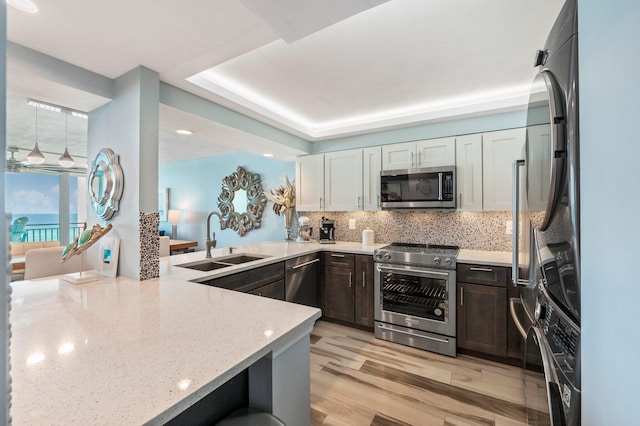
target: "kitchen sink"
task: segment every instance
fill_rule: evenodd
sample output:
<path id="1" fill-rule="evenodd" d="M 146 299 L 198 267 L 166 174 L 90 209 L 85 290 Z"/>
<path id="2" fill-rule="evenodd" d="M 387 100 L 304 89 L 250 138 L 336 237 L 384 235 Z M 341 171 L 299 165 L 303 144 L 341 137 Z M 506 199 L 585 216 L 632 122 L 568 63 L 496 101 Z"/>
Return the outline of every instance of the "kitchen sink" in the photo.
<path id="1" fill-rule="evenodd" d="M 212 259 L 208 259 L 176 265 L 178 267 L 193 269 L 201 271 L 210 271 L 232 266 L 245 263 L 270 257 L 269 255 L 243 254 L 236 254 Z"/>
<path id="2" fill-rule="evenodd" d="M 270 256 L 258 255 L 254 255 L 241 254 L 230 257 L 221 258 L 216 261 L 233 264 L 240 264 L 257 260 L 259 260 Z"/>
<path id="3" fill-rule="evenodd" d="M 203 271 L 210 271 L 232 266 L 232 264 L 215 262 L 213 261 L 207 260 L 205 261 L 201 261 L 193 262 L 185 264 L 175 265 L 178 267 L 193 269 Z"/>

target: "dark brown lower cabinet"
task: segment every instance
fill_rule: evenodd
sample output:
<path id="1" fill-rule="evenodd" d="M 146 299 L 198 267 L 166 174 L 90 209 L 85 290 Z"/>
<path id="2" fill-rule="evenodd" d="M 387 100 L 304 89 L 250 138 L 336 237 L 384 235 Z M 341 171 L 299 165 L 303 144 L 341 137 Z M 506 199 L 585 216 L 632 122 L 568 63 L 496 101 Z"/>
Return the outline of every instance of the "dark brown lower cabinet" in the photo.
<path id="1" fill-rule="evenodd" d="M 324 316 L 330 318 L 347 322 L 354 322 L 354 301 L 353 278 L 354 272 L 352 268 L 346 268 L 330 266 L 325 267 L 325 291 Z"/>
<path id="2" fill-rule="evenodd" d="M 280 280 L 269 284 L 268 284 L 250 291 L 247 293 L 265 297 L 280 300 L 285 300 L 285 280 Z"/>
<path id="3" fill-rule="evenodd" d="M 373 256 L 357 255 L 342 253 L 323 253 L 324 264 L 322 285 L 323 309 L 323 317 L 345 323 L 369 328 L 373 327 L 374 316 L 373 307 L 374 263 Z"/>
<path id="4" fill-rule="evenodd" d="M 354 322 L 359 325 L 372 328 L 374 325 L 374 260 L 372 256 L 357 255 L 356 257 L 355 272 L 355 303 Z"/>
<path id="5" fill-rule="evenodd" d="M 457 342 L 458 347 L 501 357 L 506 357 L 507 353 L 507 288 L 464 283 L 458 283 Z"/>

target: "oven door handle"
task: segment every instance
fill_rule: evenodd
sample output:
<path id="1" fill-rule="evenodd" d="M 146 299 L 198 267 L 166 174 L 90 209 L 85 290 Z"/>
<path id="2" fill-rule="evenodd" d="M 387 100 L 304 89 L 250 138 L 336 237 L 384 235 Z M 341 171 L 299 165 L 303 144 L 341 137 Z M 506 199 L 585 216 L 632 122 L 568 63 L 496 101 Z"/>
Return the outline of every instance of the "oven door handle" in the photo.
<path id="1" fill-rule="evenodd" d="M 392 271 L 406 273 L 416 272 L 421 273 L 427 273 L 432 275 L 449 276 L 448 272 L 433 271 L 435 270 L 413 267 L 410 269 L 406 269 L 383 265 L 377 264 L 377 269 L 379 272 L 388 271 Z"/>
<path id="2" fill-rule="evenodd" d="M 444 339 L 436 338 L 424 335 L 417 335 L 413 333 L 408 332 L 387 327 L 381 324 L 378 324 L 378 328 L 396 333 L 404 334 L 410 336 L 424 338 L 442 343 L 448 344 L 449 340 L 448 339 Z"/>

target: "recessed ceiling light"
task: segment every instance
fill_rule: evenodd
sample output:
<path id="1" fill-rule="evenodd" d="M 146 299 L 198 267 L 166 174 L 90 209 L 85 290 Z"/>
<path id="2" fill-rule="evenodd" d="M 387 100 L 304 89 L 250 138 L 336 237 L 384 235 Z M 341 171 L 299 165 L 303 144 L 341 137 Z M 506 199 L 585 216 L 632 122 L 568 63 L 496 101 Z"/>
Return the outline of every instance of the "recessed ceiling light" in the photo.
<path id="1" fill-rule="evenodd" d="M 274 154 L 270 153 L 264 153 L 263 156 L 266 157 L 274 157 Z"/>
<path id="2" fill-rule="evenodd" d="M 176 133 L 183 135 L 192 135 L 194 132 L 190 130 L 184 129 L 180 129 L 176 130 Z"/>
<path id="3" fill-rule="evenodd" d="M 38 7 L 32 1 L 28 0 L 7 0 L 7 4 L 21 11 L 28 13 L 34 14 L 38 12 Z"/>

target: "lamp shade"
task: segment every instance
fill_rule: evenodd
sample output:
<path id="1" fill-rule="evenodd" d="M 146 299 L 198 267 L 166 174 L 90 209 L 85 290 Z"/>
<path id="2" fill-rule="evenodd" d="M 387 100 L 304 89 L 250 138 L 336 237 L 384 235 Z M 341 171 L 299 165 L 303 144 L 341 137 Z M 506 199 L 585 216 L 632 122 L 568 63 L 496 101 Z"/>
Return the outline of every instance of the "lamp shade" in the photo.
<path id="1" fill-rule="evenodd" d="M 59 158 L 58 163 L 63 167 L 68 168 L 73 166 L 74 165 L 74 161 L 72 157 L 70 155 L 67 148 L 65 148 L 64 154 Z"/>
<path id="2" fill-rule="evenodd" d="M 42 154 L 40 150 L 37 141 L 34 148 L 27 156 L 28 161 L 33 164 L 41 164 L 45 162 L 45 158 L 43 154 Z"/>
<path id="3" fill-rule="evenodd" d="M 168 222 L 172 224 L 176 224 L 180 223 L 181 219 L 181 211 L 179 210 L 169 210 L 168 213 Z"/>

